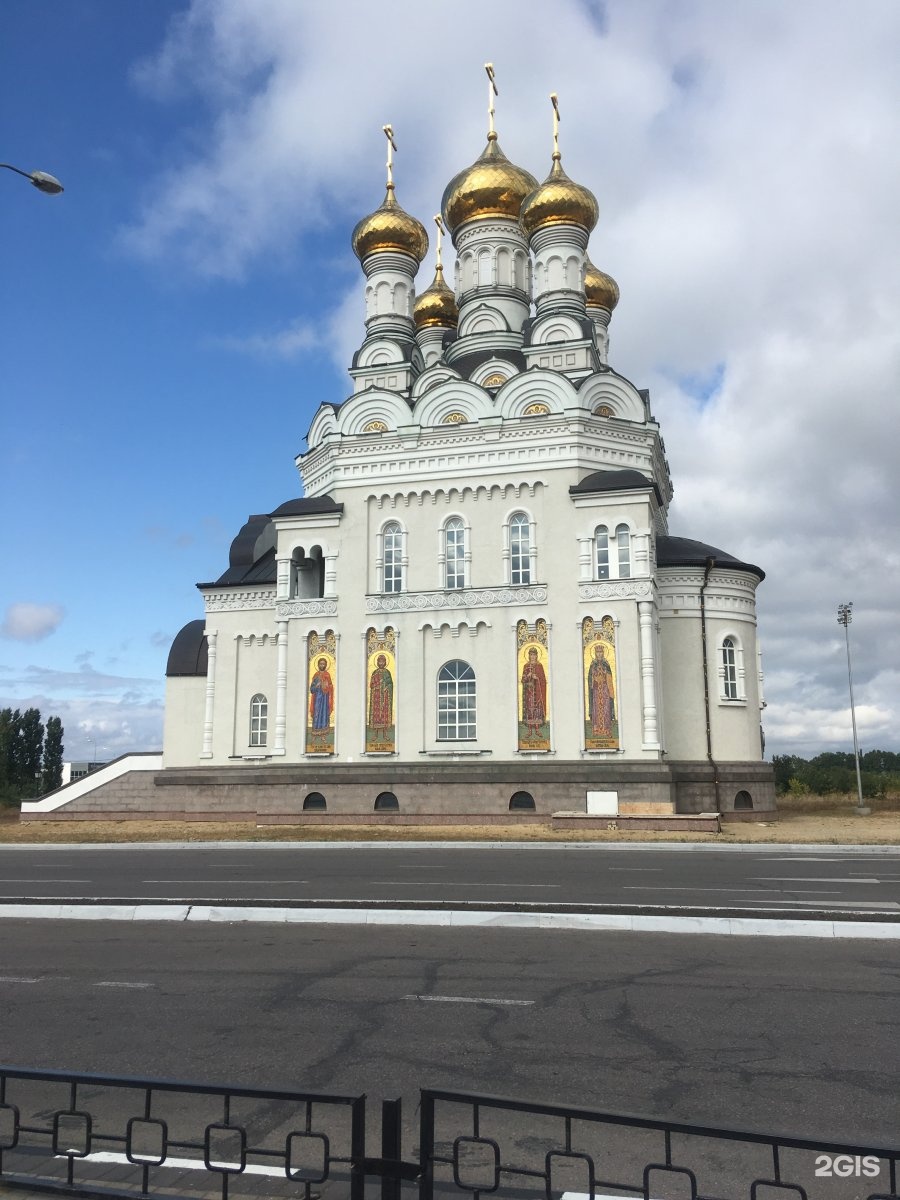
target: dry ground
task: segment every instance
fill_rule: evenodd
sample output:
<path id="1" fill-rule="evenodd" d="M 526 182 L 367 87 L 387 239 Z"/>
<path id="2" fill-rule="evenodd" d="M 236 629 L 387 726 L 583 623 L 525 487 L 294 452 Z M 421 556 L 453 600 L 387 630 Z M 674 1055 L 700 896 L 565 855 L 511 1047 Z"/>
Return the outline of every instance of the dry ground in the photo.
<path id="1" fill-rule="evenodd" d="M 254 841 L 442 840 L 599 841 L 653 841 L 733 843 L 799 843 L 900 845 L 900 794 L 870 802 L 873 813 L 865 818 L 854 814 L 855 797 L 841 796 L 787 796 L 780 798 L 777 818 L 755 822 L 725 823 L 720 834 L 557 830 L 545 825 L 407 827 L 403 826 L 260 826 L 245 822 L 91 821 L 19 824 L 17 810 L 0 808 L 0 844 L 59 843 Z"/>

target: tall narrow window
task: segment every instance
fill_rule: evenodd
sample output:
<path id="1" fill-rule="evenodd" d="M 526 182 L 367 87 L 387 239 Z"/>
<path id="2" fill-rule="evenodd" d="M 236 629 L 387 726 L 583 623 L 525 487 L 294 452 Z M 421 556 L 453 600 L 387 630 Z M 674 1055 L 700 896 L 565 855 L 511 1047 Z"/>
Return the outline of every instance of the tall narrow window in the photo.
<path id="1" fill-rule="evenodd" d="M 530 542 L 530 521 L 525 513 L 517 513 L 511 518 L 509 527 L 510 549 L 510 582 L 514 585 L 526 585 L 531 583 Z"/>
<path id="2" fill-rule="evenodd" d="M 630 532 L 628 526 L 624 524 L 619 524 L 616 529 L 616 534 L 618 565 L 618 577 L 622 579 L 630 577 Z"/>
<path id="3" fill-rule="evenodd" d="M 728 700 L 738 700 L 736 649 L 734 638 L 726 637 L 723 641 L 721 651 L 722 663 L 723 697 Z"/>
<path id="4" fill-rule="evenodd" d="M 610 575 L 609 552 L 609 538 L 607 526 L 598 526 L 595 531 L 595 545 L 596 575 L 597 579 L 608 579 Z"/>
<path id="5" fill-rule="evenodd" d="M 267 739 L 268 706 L 266 697 L 261 694 L 257 694 L 252 697 L 250 707 L 250 727 L 249 746 L 254 747 L 266 747 Z"/>
<path id="6" fill-rule="evenodd" d="M 400 525 L 396 521 L 385 526 L 383 533 L 383 592 L 388 593 L 400 593 L 403 589 L 402 548 L 402 533 Z"/>
<path id="7" fill-rule="evenodd" d="M 438 740 L 471 740 L 476 738 L 476 683 L 475 674 L 472 667 L 458 659 L 444 665 L 440 670 L 438 678 Z"/>
<path id="8" fill-rule="evenodd" d="M 445 556 L 445 585 L 447 589 L 461 589 L 465 587 L 465 528 L 463 522 L 460 518 L 450 518 L 444 526 Z"/>

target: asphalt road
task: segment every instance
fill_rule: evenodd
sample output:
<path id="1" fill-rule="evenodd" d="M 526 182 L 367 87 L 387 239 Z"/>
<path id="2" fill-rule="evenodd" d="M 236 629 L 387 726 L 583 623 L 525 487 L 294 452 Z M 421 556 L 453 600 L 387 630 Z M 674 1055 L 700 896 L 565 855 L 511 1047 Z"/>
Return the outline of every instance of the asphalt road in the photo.
<path id="1" fill-rule="evenodd" d="M 848 942 L 534 931 L 142 924 L 6 920 L 0 926 L 0 1060 L 21 1066 L 349 1094 L 368 1093 L 369 1153 L 377 1153 L 378 1100 L 403 1096 L 405 1154 L 416 1153 L 418 1088 L 443 1087 L 717 1126 L 890 1146 L 900 1144 L 900 1100 L 896 1083 L 896 1019 L 900 997 L 900 955 L 894 942 Z M 498 1138 L 506 1160 L 542 1162 L 551 1128 L 546 1120 L 503 1115 L 483 1120 L 482 1133 Z M 746 1194 L 747 1160 L 741 1154 L 703 1140 L 699 1158 L 715 1195 Z M 659 1157 L 642 1134 L 635 1145 L 615 1130 L 597 1142 L 597 1162 L 640 1164 Z M 83 1103 L 120 1126 L 143 1109 L 140 1093 L 110 1094 L 93 1087 L 82 1092 Z M 849 1200 L 871 1194 L 871 1180 L 814 1180 L 809 1159 L 801 1179 L 825 1200 Z M 267 1102 L 233 1111 L 234 1119 L 277 1133 L 284 1119 L 276 1105 Z M 472 1133 L 469 1114 L 455 1105 L 441 1136 Z M 67 1101 L 33 1092 L 31 1110 L 46 1114 Z M 186 1097 L 165 1114 L 179 1129 L 191 1108 Z M 323 1200 L 344 1200 L 347 1187 L 338 1180 L 322 1189 Z M 201 1123 L 223 1119 L 213 1105 L 201 1110 Z"/>
<path id="2" fill-rule="evenodd" d="M 704 851 L 647 845 L 493 849 L 470 845 L 463 848 L 292 845 L 263 848 L 242 845 L 220 848 L 9 846 L 0 848 L 0 899 L 52 898 L 62 899 L 178 900 L 196 902 L 282 901 L 300 903 L 322 900 L 534 904 L 550 908 L 556 905 L 661 905 L 745 908 L 777 907 L 798 912 L 826 908 L 858 912 L 900 912 L 900 851 L 890 848 L 859 854 L 841 847 L 801 851 L 767 846 L 737 851 Z"/>
<path id="3" fill-rule="evenodd" d="M 0 1060 L 22 1066 L 203 1080 L 414 1098 L 419 1086 L 465 1089 L 680 1119 L 815 1135 L 900 1142 L 900 1092 L 897 1087 L 896 1024 L 900 994 L 900 955 L 894 942 L 810 942 L 804 939 L 758 939 L 510 930 L 375 929 L 355 927 L 201 926 L 8 920 L 0 925 Z"/>

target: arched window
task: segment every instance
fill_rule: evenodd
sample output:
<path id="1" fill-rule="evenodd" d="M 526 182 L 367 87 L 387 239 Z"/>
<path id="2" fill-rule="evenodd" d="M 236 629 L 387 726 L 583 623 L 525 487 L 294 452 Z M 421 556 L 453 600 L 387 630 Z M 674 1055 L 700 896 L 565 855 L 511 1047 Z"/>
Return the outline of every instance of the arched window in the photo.
<path id="1" fill-rule="evenodd" d="M 471 666 L 459 660 L 454 660 L 441 667 L 438 677 L 438 740 L 473 740 L 476 736 L 476 677 Z"/>
<path id="2" fill-rule="evenodd" d="M 450 589 L 461 589 L 466 586 L 465 573 L 465 527 L 462 519 L 455 517 L 449 519 L 444 526 L 445 588 Z"/>
<path id="3" fill-rule="evenodd" d="M 383 593 L 400 593 L 403 589 L 402 538 L 402 531 L 400 525 L 396 522 L 391 522 L 383 528 Z"/>
<path id="4" fill-rule="evenodd" d="M 511 797 L 509 803 L 509 811 L 535 811 L 536 809 L 534 798 L 532 794 L 526 791 L 517 791 Z"/>
<path id="5" fill-rule="evenodd" d="M 489 251 L 484 251 L 479 255 L 478 262 L 478 286 L 490 286 L 493 282 L 493 277 L 491 257 Z"/>
<path id="6" fill-rule="evenodd" d="M 304 798 L 303 807 L 303 811 L 323 811 L 327 809 L 327 803 L 324 795 L 319 792 L 311 792 Z"/>
<path id="7" fill-rule="evenodd" d="M 531 583 L 530 540 L 530 522 L 528 516 L 523 513 L 517 513 L 512 516 L 509 525 L 510 574 L 510 584 L 515 585 L 526 585 Z"/>
<path id="8" fill-rule="evenodd" d="M 376 798 L 374 806 L 375 811 L 399 811 L 399 803 L 396 795 L 392 792 L 382 792 Z"/>
<path id="9" fill-rule="evenodd" d="M 721 661 L 722 695 L 725 700 L 738 700 L 737 655 L 735 640 L 731 637 L 725 637 L 722 643 L 721 650 Z"/>
<path id="10" fill-rule="evenodd" d="M 252 698 L 250 704 L 249 746 L 254 747 L 266 747 L 267 739 L 268 706 L 266 695 L 256 694 Z"/>
<path id="11" fill-rule="evenodd" d="M 741 790 L 735 795 L 734 806 L 735 811 L 742 810 L 751 810 L 753 807 L 752 795 L 746 790 Z"/>
<path id="12" fill-rule="evenodd" d="M 605 579 L 624 579 L 630 577 L 630 530 L 626 524 L 622 523 L 616 527 L 614 536 L 615 540 L 613 548 L 608 527 L 604 525 L 597 526 L 594 532 L 596 578 L 600 580 Z"/>

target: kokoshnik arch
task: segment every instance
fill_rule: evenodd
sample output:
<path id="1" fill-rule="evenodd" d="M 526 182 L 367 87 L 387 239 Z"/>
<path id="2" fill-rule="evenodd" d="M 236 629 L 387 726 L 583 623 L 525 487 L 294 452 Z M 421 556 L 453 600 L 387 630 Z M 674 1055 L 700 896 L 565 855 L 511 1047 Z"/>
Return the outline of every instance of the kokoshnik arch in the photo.
<path id="1" fill-rule="evenodd" d="M 597 200 L 562 169 L 555 96 L 551 169 L 542 183 L 503 154 L 493 124 L 493 73 L 487 145 L 475 162 L 451 178 L 442 198 L 434 279 L 417 294 L 416 276 L 430 244 L 425 229 L 396 199 L 389 125 L 387 190 L 381 206 L 358 222 L 351 239 L 365 278 L 365 331 L 350 368 L 351 395 L 319 406 L 297 463 L 304 495 L 247 521 L 232 543 L 229 566 L 217 581 L 199 584 L 206 612 L 179 632 L 169 653 L 163 759 L 143 807 L 288 820 L 315 809 L 321 819 L 371 819 L 375 809 L 430 819 L 591 810 L 593 794 L 604 793 L 621 814 L 653 815 L 774 808 L 771 768 L 762 761 L 760 714 L 763 703 L 754 599 L 763 571 L 719 549 L 669 534 L 667 512 L 673 492 L 664 445 L 648 396 L 608 365 L 609 328 L 620 288 L 588 258 L 588 241 L 598 219 Z M 446 229 L 455 250 L 452 287 L 445 281 L 441 241 Z"/>

